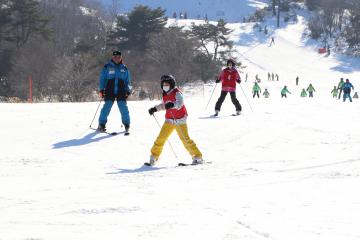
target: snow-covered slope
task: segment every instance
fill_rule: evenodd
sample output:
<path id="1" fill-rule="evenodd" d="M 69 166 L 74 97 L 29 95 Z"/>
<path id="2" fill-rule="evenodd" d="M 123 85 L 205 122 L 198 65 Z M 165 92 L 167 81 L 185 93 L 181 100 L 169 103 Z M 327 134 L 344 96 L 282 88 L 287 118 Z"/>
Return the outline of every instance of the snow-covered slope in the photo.
<path id="1" fill-rule="evenodd" d="M 148 158 L 150 149 L 159 131 L 155 119 L 148 115 L 147 110 L 158 102 L 129 102 L 132 121 L 130 137 L 96 134 L 87 128 L 98 103 L 18 104 L 0 104 L 1 147 L 0 156 L 0 240 L 37 239 L 95 239 L 152 239 L 233 240 L 237 239 L 316 240 L 356 240 L 360 238 L 358 223 L 360 216 L 360 196 L 357 191 L 360 186 L 360 133 L 358 124 L 360 120 L 359 100 L 355 98 L 352 104 L 331 98 L 330 91 L 341 76 L 350 78 L 358 90 L 359 84 L 359 60 L 333 55 L 325 58 L 316 53 L 316 46 L 302 40 L 303 20 L 300 16 L 298 23 L 286 26 L 274 32 L 276 44 L 269 48 L 269 39 L 263 35 L 250 33 L 251 24 L 233 24 L 235 39 L 250 78 L 243 82 L 237 92 L 244 113 L 236 118 L 229 115 L 235 111 L 229 98 L 224 103 L 220 118 L 209 118 L 221 89 L 217 86 L 208 110 L 204 110 L 214 85 L 201 86 L 195 91 L 185 91 L 190 135 L 211 164 L 183 168 L 175 167 L 178 161 L 191 162 L 175 133 L 170 140 L 179 159 L 177 159 L 167 144 L 156 168 L 140 167 Z M 255 73 L 262 78 L 261 87 L 270 89 L 270 99 L 251 99 L 250 95 Z M 121 130 L 118 110 L 114 106 L 107 126 L 110 131 Z M 310 81 L 316 88 L 315 99 L 299 98 L 301 88 L 307 87 Z M 279 89 L 286 84 L 292 93 L 287 99 L 280 99 Z M 267 71 L 279 73 L 280 82 L 266 80 Z M 300 75 L 300 87 L 294 84 L 296 75 Z M 156 113 L 156 118 L 163 123 L 163 113 Z"/>
<path id="2" fill-rule="evenodd" d="M 147 114 L 147 110 L 154 102 L 129 102 L 133 122 L 131 136 L 110 136 L 96 133 L 86 130 L 97 103 L 79 104 L 0 104 L 0 111 L 8 116 L 0 119 L 2 130 L 0 164 L 0 179 L 1 239 L 179 239 L 291 239 L 354 240 L 360 237 L 357 221 L 360 216 L 360 197 L 358 193 L 360 172 L 359 102 L 346 104 L 330 99 L 302 99 L 292 96 L 286 100 L 279 99 L 276 94 L 269 100 L 262 99 L 252 102 L 255 111 L 251 112 L 243 96 L 239 91 L 240 100 L 244 107 L 244 114 L 239 117 L 227 117 L 234 110 L 229 99 L 225 103 L 222 118 L 209 119 L 203 110 L 209 91 L 204 98 L 187 98 L 190 134 L 203 153 L 206 160 L 214 162 L 208 165 L 184 168 L 173 167 L 180 161 L 191 162 L 189 157 L 174 134 L 170 140 L 180 160 L 176 159 L 167 144 L 157 167 L 152 169 L 140 167 L 147 160 L 150 148 L 159 130 L 154 119 Z M 120 130 L 118 110 L 114 108 L 108 126 L 109 130 Z M 162 122 L 163 114 L 159 113 L 155 116 Z"/>
<path id="3" fill-rule="evenodd" d="M 223 18 L 230 22 L 241 21 L 245 17 L 254 12 L 257 8 L 261 8 L 267 5 L 268 1 L 264 0 L 180 0 L 137 0 L 133 1 L 121 1 L 120 6 L 122 13 L 130 11 L 137 5 L 141 4 L 155 8 L 160 7 L 166 10 L 166 14 L 170 17 L 172 17 L 174 12 L 176 12 L 179 18 L 180 12 L 186 12 L 189 18 L 197 18 L 199 14 L 201 19 L 205 19 L 206 14 L 210 20 L 218 20 L 219 18 Z M 106 1 L 110 3 L 112 1 Z"/>

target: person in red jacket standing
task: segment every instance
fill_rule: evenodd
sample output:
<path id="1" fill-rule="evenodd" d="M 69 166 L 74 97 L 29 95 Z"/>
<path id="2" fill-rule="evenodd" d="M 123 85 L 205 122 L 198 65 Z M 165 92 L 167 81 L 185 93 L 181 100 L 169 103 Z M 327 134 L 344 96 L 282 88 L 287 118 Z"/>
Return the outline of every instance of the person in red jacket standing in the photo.
<path id="1" fill-rule="evenodd" d="M 179 89 L 176 87 L 176 83 L 175 78 L 171 75 L 163 75 L 161 78 L 161 87 L 163 92 L 162 103 L 153 107 L 148 110 L 150 115 L 152 115 L 158 111 L 165 110 L 165 122 L 162 127 L 160 132 L 151 149 L 151 153 L 149 163 L 144 164 L 152 166 L 156 164 L 163 149 L 163 147 L 168 138 L 175 129 L 183 144 L 191 156 L 193 161 L 192 164 L 203 164 L 202 154 L 198 148 L 193 140 L 189 137 L 187 123 L 187 116 L 188 116 L 186 108 L 184 104 L 183 96 Z"/>
<path id="2" fill-rule="evenodd" d="M 227 62 L 227 66 L 226 68 L 222 70 L 219 77 L 216 82 L 217 83 L 222 82 L 222 89 L 221 94 L 215 106 L 215 115 L 213 116 L 217 116 L 220 111 L 222 104 L 226 97 L 229 92 L 231 97 L 232 102 L 235 106 L 236 110 L 236 115 L 240 115 L 242 108 L 237 98 L 236 97 L 236 83 L 240 84 L 241 80 L 240 76 L 236 68 L 235 69 L 235 64 L 234 60 L 230 59 Z"/>

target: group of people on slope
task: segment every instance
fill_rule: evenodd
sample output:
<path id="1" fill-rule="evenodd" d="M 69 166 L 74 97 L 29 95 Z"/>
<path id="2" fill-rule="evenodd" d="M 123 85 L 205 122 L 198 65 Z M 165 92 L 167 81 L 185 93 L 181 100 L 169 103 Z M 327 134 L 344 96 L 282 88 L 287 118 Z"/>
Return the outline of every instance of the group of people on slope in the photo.
<path id="1" fill-rule="evenodd" d="M 354 87 L 348 78 L 344 83 L 344 79 L 342 77 L 339 82 L 337 88 L 335 85 L 334 87 L 331 92 L 331 93 L 333 96 L 333 98 L 337 98 L 337 96 L 339 100 L 341 98 L 341 94 L 343 94 L 343 102 L 345 102 L 348 97 L 351 103 L 352 102 L 351 91 L 352 90 L 354 90 Z M 356 91 L 353 97 L 354 98 L 359 98 L 359 97 Z"/>
<path id="2" fill-rule="evenodd" d="M 150 151 L 149 165 L 155 165 L 161 154 L 165 143 L 173 131 L 176 131 L 184 146 L 191 156 L 194 164 L 199 164 L 203 163 L 203 159 L 202 154 L 195 143 L 189 136 L 188 132 L 187 119 L 188 114 L 184 102 L 183 95 L 177 86 L 175 78 L 171 75 L 163 75 L 160 79 L 160 86 L 162 90 L 162 102 L 148 110 L 149 114 L 152 115 L 156 112 L 161 111 L 165 111 L 165 121 Z M 100 75 L 99 88 L 99 95 L 105 101 L 98 120 L 99 124 L 97 130 L 105 132 L 108 117 L 115 100 L 120 111 L 122 123 L 125 128 L 125 132 L 128 133 L 130 128 L 130 116 L 127 104 L 127 99 L 131 94 L 131 76 L 129 71 L 123 63 L 122 55 L 120 51 L 114 51 L 111 59 L 103 68 Z M 234 60 L 229 59 L 225 68 L 221 72 L 215 83 L 221 83 L 222 87 L 221 93 L 215 105 L 215 116 L 218 116 L 222 105 L 227 95 L 229 93 L 236 110 L 236 115 L 240 114 L 242 110 L 241 104 L 236 97 L 236 85 L 241 83 L 241 79 Z M 347 78 L 345 83 L 339 85 L 337 90 L 340 90 L 339 99 L 342 90 L 344 93 L 344 101 L 348 98 L 352 101 L 350 93 L 354 88 Z M 258 96 L 261 90 L 257 82 L 253 88 L 253 97 Z M 285 85 L 281 91 L 281 97 L 287 97 L 286 93 L 290 93 Z M 310 84 L 307 90 L 312 97 L 315 90 L 311 84 Z M 267 99 L 270 95 L 266 88 L 263 94 Z"/>
<path id="3" fill-rule="evenodd" d="M 343 94 L 343 101 L 345 102 L 348 97 L 351 103 L 352 102 L 351 91 L 352 90 L 354 90 L 354 86 L 352 84 L 349 80 L 347 78 L 345 82 L 343 78 L 342 77 L 337 87 L 335 85 L 331 92 L 333 98 L 337 98 L 339 99 L 341 98 L 341 94 Z M 306 97 L 313 98 L 316 91 L 313 85 L 312 86 L 311 82 L 307 88 L 303 88 L 300 94 L 300 97 Z M 261 90 L 261 88 L 258 81 L 255 81 L 253 86 L 252 91 L 253 98 L 257 97 L 260 98 Z M 289 91 L 287 86 L 284 86 L 281 90 L 281 95 L 282 99 L 287 97 L 287 93 L 291 94 L 291 92 Z M 262 95 L 266 98 L 269 98 L 270 94 L 267 88 Z M 354 98 L 359 98 L 358 94 L 356 91 L 353 97 Z M 296 77 L 296 84 L 298 87 L 299 81 L 299 77 Z"/>

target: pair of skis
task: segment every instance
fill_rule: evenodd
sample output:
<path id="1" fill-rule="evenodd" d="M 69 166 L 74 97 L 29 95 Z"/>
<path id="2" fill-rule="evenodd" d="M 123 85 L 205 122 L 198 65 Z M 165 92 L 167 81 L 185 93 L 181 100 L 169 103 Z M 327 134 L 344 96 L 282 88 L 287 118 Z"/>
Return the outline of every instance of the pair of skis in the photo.
<path id="1" fill-rule="evenodd" d="M 206 164 L 210 164 L 212 162 L 205 162 L 198 164 L 199 163 L 194 164 L 196 163 L 185 163 L 181 162 L 176 166 L 180 167 L 191 166 L 197 166 Z M 152 167 L 154 165 L 149 164 L 151 163 L 146 162 L 145 161 L 144 166 Z"/>
<path id="2" fill-rule="evenodd" d="M 103 133 L 108 135 L 115 136 L 123 133 L 125 137 L 126 136 L 129 136 L 130 134 L 131 133 L 127 131 L 117 132 L 113 132 L 103 131 L 99 131 L 98 129 L 90 127 L 90 129 L 91 129 L 100 133 Z"/>

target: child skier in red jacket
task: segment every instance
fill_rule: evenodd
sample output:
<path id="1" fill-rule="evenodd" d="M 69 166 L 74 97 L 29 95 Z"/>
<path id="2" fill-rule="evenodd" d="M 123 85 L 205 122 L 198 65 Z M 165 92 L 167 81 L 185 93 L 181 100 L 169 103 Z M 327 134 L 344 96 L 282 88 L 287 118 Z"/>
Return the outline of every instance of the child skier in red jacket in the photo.
<path id="1" fill-rule="evenodd" d="M 165 117 L 165 122 L 162 127 L 160 132 L 151 150 L 151 154 L 149 162 L 147 165 L 155 165 L 163 149 L 163 147 L 168 138 L 175 129 L 183 144 L 192 157 L 193 161 L 192 164 L 199 164 L 203 163 L 202 154 L 197 147 L 193 140 L 189 137 L 188 133 L 188 129 L 186 121 L 187 119 L 187 111 L 184 103 L 182 94 L 176 86 L 175 78 L 171 75 L 163 75 L 161 78 L 161 86 L 163 93 L 162 103 L 156 106 L 149 109 L 149 114 L 152 115 L 156 112 L 162 110 L 166 110 Z"/>

